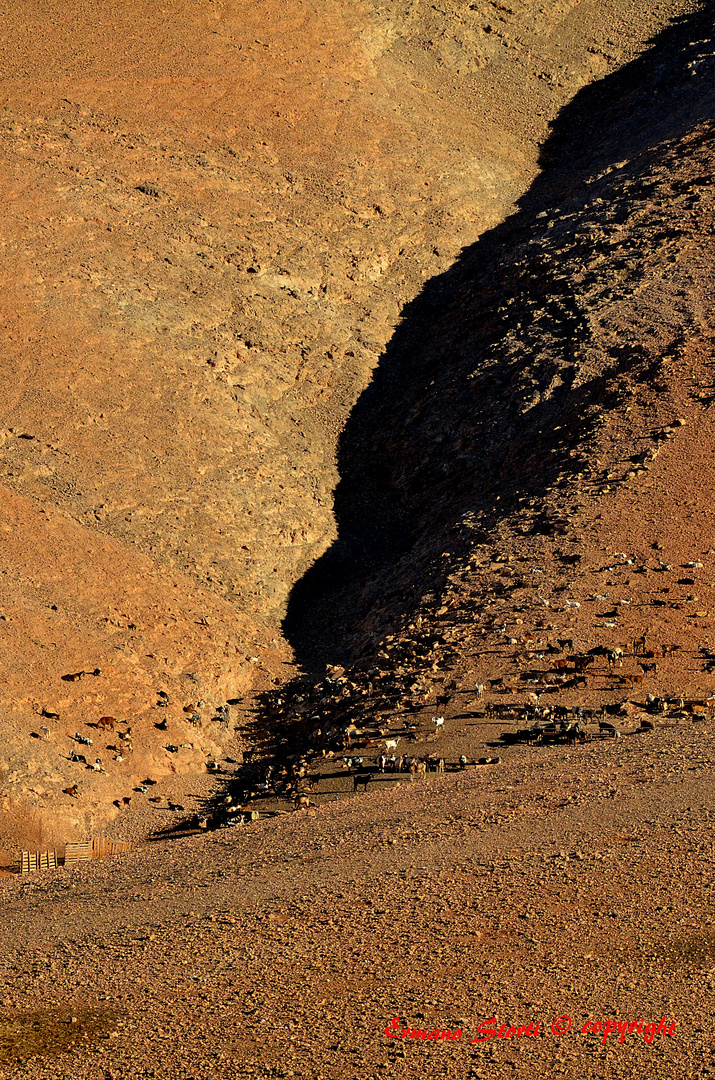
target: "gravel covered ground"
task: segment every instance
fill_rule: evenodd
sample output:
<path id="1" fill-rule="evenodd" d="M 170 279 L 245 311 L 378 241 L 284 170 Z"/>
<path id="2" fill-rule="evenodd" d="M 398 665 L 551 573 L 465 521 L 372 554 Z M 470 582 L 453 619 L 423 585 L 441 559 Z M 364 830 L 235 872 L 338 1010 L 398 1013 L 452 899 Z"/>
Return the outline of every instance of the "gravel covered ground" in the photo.
<path id="1" fill-rule="evenodd" d="M 2 1010 L 0 1044 L 2 1077 L 196 1078 L 232 1076 L 361 1077 L 399 1076 L 502 1077 L 706 1077 L 713 1066 L 710 1042 L 715 939 L 712 928 L 712 758 L 710 731 L 689 721 L 644 735 L 568 748 L 524 748 L 500 766 L 441 777 L 224 832 L 150 844 L 126 856 L 3 884 Z M 586 1022 L 644 1021 L 643 1032 L 665 1017 L 671 1034 L 656 1033 L 651 1044 L 639 1033 L 582 1034 Z M 387 1038 L 384 1031 L 395 1017 L 400 1031 L 463 1032 L 460 1039 Z M 476 1042 L 479 1025 L 492 1018 L 502 1035 Z M 559 1017 L 572 1019 L 569 1032 L 552 1035 L 551 1024 Z M 507 1035 L 532 1021 L 537 1034 Z"/>
<path id="2" fill-rule="evenodd" d="M 125 6 L 115 22 L 69 3 L 64 30 L 14 2 L 0 54 L 13 60 L 1 81 L 4 189 L 13 214 L 0 302 L 10 399 L 2 417 L 0 854 L 12 863 L 21 847 L 101 834 L 138 843 L 132 853 L 24 877 L 0 871 L 0 1080 L 222 1080 L 233 1077 L 550 1079 L 711 1077 L 715 948 L 712 909 L 714 588 L 713 485 L 713 29 L 710 11 L 685 0 L 490 4 L 318 3 L 285 19 L 285 3 L 187 2 L 173 29 L 146 6 Z M 502 745 L 534 705 L 589 709 L 590 739 L 575 745 Z M 360 795 L 339 760 L 348 749 L 369 763 L 400 732 L 402 753 L 445 756 L 449 770 L 421 778 L 377 775 Z M 230 795 L 260 820 L 202 833 L 188 822 Z M 67 737 L 91 733 L 105 772 L 69 758 Z M 306 754 L 308 810 L 293 810 L 302 753 Z M 457 768 L 458 757 L 500 757 L 499 763 Z M 623 733 L 601 738 L 597 713 Z M 96 728 L 104 715 L 116 717 L 116 733 Z"/>

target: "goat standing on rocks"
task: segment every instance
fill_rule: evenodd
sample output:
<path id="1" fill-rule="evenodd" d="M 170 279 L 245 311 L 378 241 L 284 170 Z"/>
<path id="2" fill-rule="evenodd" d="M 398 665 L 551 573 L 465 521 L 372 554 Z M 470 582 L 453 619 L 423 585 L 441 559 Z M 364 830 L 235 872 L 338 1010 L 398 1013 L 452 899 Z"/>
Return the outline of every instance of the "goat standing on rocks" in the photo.
<path id="1" fill-rule="evenodd" d="M 410 783 L 414 782 L 415 777 L 425 777 L 427 769 L 425 761 L 413 761 L 410 767 Z"/>

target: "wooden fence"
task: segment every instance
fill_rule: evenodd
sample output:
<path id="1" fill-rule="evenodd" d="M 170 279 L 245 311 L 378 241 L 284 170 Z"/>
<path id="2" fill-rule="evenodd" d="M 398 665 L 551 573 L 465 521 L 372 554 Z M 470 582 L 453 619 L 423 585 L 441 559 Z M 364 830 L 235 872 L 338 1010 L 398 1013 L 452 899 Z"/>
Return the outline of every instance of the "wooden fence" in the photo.
<path id="1" fill-rule="evenodd" d="M 81 861 L 88 860 L 93 857 L 93 841 L 89 840 L 83 842 L 67 843 L 65 849 L 65 857 L 64 861 L 65 867 Z"/>
<path id="2" fill-rule="evenodd" d="M 134 842 L 123 842 L 110 840 L 103 838 L 94 838 L 92 841 L 92 857 L 96 858 L 108 855 L 120 854 L 134 849 Z"/>
<path id="3" fill-rule="evenodd" d="M 104 838 L 95 838 L 82 842 L 67 843 L 65 848 L 64 865 L 69 866 L 79 862 L 110 855 L 123 853 L 133 849 L 135 843 L 110 840 Z M 55 868 L 59 865 L 56 850 L 41 852 L 21 851 L 20 873 L 26 873 Z"/>
<path id="4" fill-rule="evenodd" d="M 57 867 L 58 863 L 56 851 L 35 852 L 23 851 L 21 857 L 21 873 L 27 873 L 35 871 L 52 869 Z"/>

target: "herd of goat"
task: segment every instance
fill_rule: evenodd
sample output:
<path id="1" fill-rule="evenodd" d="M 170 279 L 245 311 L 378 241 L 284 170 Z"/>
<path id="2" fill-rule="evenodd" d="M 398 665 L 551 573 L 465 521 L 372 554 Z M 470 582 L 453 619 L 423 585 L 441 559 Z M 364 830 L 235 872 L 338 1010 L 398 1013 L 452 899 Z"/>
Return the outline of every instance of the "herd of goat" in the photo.
<path id="1" fill-rule="evenodd" d="M 715 698 L 689 701 L 678 698 L 661 698 L 649 693 L 639 708 L 623 701 L 592 708 L 552 703 L 548 696 L 574 685 L 586 685 L 587 678 L 610 673 L 611 679 L 625 685 L 638 685 L 658 667 L 654 649 L 648 649 L 648 634 L 642 633 L 627 651 L 640 667 L 635 673 L 623 672 L 626 649 L 600 646 L 575 654 L 573 639 L 564 639 L 529 653 L 532 660 L 548 660 L 548 670 L 522 671 L 518 677 L 528 700 L 520 705 L 503 699 L 518 691 L 503 677 L 475 684 L 473 692 L 478 710 L 471 715 L 506 720 L 512 726 L 498 737 L 503 745 L 581 744 L 597 739 L 618 739 L 624 734 L 647 733 L 655 728 L 654 716 L 705 713 L 715 708 Z M 430 772 L 438 773 L 495 763 L 501 758 L 468 759 L 463 753 L 455 762 L 433 753 L 420 757 L 398 752 L 402 739 L 411 742 L 431 737 L 435 741 L 445 727 L 445 716 L 432 716 L 426 731 L 410 718 L 403 719 L 399 728 L 376 713 L 365 718 L 361 726 L 347 717 L 340 723 L 340 710 L 324 710 L 325 703 L 345 705 L 361 690 L 355 675 L 351 678 L 341 669 L 335 669 L 306 700 L 303 691 L 293 699 L 294 714 L 304 718 L 301 753 L 290 754 L 280 763 L 243 770 L 249 782 L 238 794 L 244 806 L 255 800 L 291 800 L 297 810 L 315 805 L 315 780 L 326 780 L 325 766 L 331 760 L 350 776 L 352 792 L 363 791 L 393 774 L 406 773 L 412 782 Z M 667 656 L 680 646 L 659 646 L 659 655 Z M 701 648 L 706 663 L 715 662 L 708 649 Z M 321 783 L 321 797 L 337 797 Z M 437 703 L 449 703 L 450 695 L 438 696 Z M 312 715 L 309 703 L 316 695 L 316 707 Z M 375 668 L 366 674 L 373 682 L 377 673 Z M 341 687 L 348 687 L 348 692 L 340 702 Z M 311 764 L 322 760 L 322 766 L 311 770 Z M 628 715 L 637 711 L 635 722 Z"/>
<path id="2" fill-rule="evenodd" d="M 315 686 L 299 685 L 292 691 L 271 691 L 267 716 L 297 720 L 292 752 L 275 755 L 272 760 L 248 758 L 233 784 L 234 792 L 192 823 L 202 829 L 229 826 L 257 819 L 265 810 L 256 809 L 259 804 L 292 802 L 295 809 L 308 809 L 317 796 L 335 798 L 346 791 L 330 783 L 328 766 L 338 768 L 333 777 L 348 773 L 348 789 L 357 792 L 405 773 L 412 782 L 432 772 L 437 774 L 499 763 L 499 757 L 447 759 L 443 754 L 429 753 L 418 756 L 404 752 L 407 743 L 437 741 L 445 728 L 445 716 L 432 716 L 427 727 L 408 715 L 424 706 L 406 698 L 389 719 L 368 704 L 369 698 L 383 697 L 383 709 L 390 698 L 382 687 L 390 680 L 390 656 L 382 652 L 384 671 L 377 668 L 347 673 L 341 668 L 329 668 L 326 677 Z M 605 674 L 624 684 L 639 684 L 658 667 L 646 633 L 632 642 L 632 655 L 641 671 L 623 673 L 625 651 L 620 647 L 597 646 L 586 652 L 575 652 L 572 638 L 540 643 L 542 650 L 527 647 L 529 661 L 548 661 L 545 668 L 521 670 L 513 677 L 501 676 L 459 691 L 437 694 L 436 705 L 448 705 L 456 693 L 473 695 L 477 710 L 471 716 L 505 720 L 511 726 L 498 737 L 503 745 L 578 744 L 601 738 L 620 738 L 626 729 L 616 720 L 625 719 L 630 733 L 651 731 L 655 723 L 646 716 L 706 713 L 715 709 L 715 697 L 694 701 L 650 695 L 638 709 L 637 727 L 626 720 L 635 707 L 621 701 L 595 709 L 557 704 L 551 696 Z M 104 715 L 93 725 L 98 732 L 114 734 L 115 762 L 132 753 L 132 727 Z M 77 748 L 92 747 L 92 738 L 76 732 L 68 759 L 95 771 L 104 772 L 100 757 L 90 762 Z M 701 647 L 708 672 L 715 666 L 715 651 Z M 194 725 L 201 719 L 193 707 L 185 707 L 186 719 Z M 228 705 L 218 707 L 216 719 L 228 720 Z M 167 707 L 168 695 L 161 690 L 157 706 Z M 528 700 L 517 704 L 510 695 L 521 692 Z M 680 646 L 659 646 L 664 657 Z M 76 798 L 79 792 L 76 784 L 64 791 Z M 39 737 L 49 740 L 49 728 L 42 726 Z M 130 797 L 116 801 L 121 808 L 130 805 Z M 166 743 L 166 752 L 177 752 L 179 747 Z M 146 793 L 148 780 L 134 790 Z M 166 731 L 166 718 L 154 726 Z M 218 764 L 208 761 L 207 768 L 219 771 Z M 42 717 L 57 718 L 43 708 Z M 403 719 L 395 724 L 396 711 Z"/>

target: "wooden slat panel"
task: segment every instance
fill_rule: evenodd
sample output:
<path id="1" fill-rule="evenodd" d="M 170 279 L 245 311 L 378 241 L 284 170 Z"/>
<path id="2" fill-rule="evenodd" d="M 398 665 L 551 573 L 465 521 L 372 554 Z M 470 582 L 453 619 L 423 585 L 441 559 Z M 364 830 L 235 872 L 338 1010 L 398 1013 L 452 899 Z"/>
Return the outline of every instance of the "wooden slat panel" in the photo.
<path id="1" fill-rule="evenodd" d="M 65 851 L 65 865 L 84 860 L 91 859 L 93 847 L 92 840 L 83 842 L 67 843 Z"/>
<path id="2" fill-rule="evenodd" d="M 94 838 L 93 843 L 92 854 L 94 858 L 117 854 L 124 853 L 134 848 L 134 842 L 128 842 L 111 840 L 104 838 Z"/>
<path id="3" fill-rule="evenodd" d="M 65 850 L 65 865 L 70 865 L 76 862 L 108 855 L 118 854 L 133 850 L 135 846 L 134 842 L 115 841 L 100 837 L 88 841 L 72 843 L 67 843 Z M 54 853 L 47 853 L 48 862 L 47 868 L 57 865 L 56 860 Z M 55 857 L 55 863 L 48 861 L 51 857 Z"/>
<path id="4" fill-rule="evenodd" d="M 49 870 L 57 867 L 57 854 L 55 850 L 48 850 L 41 852 L 36 852 L 22 851 L 21 855 L 20 870 L 21 873 L 27 873 L 39 870 Z"/>

